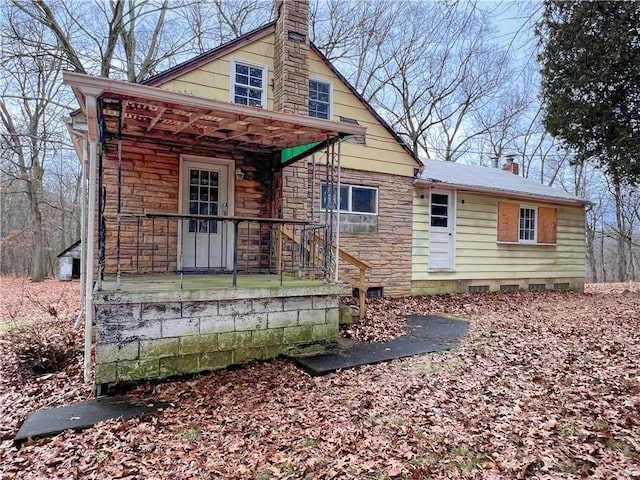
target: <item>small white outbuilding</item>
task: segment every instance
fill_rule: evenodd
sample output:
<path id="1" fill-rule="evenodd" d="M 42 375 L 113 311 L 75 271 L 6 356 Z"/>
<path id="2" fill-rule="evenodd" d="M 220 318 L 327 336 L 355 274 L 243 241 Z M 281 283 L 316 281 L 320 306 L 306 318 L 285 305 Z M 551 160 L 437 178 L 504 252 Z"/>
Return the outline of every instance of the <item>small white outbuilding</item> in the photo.
<path id="1" fill-rule="evenodd" d="M 59 281 L 68 281 L 80 278 L 81 252 L 81 241 L 78 240 L 58 255 L 59 263 Z"/>

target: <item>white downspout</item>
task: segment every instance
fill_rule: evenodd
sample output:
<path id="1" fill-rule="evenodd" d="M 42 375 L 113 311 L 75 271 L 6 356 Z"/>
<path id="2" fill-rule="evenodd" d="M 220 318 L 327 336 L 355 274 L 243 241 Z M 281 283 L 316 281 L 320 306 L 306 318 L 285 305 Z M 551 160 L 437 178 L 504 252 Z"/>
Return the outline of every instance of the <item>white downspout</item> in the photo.
<path id="1" fill-rule="evenodd" d="M 95 247 L 95 234 L 96 186 L 97 144 L 97 107 L 96 98 L 87 95 L 86 100 L 88 131 L 89 155 L 89 182 L 87 187 L 88 193 L 88 202 L 86 206 L 87 212 L 85 216 L 87 224 L 87 238 L 85 254 L 85 333 L 84 356 L 84 381 L 89 383 L 91 371 L 91 357 L 93 314 L 92 300 L 93 286 L 93 278 Z"/>

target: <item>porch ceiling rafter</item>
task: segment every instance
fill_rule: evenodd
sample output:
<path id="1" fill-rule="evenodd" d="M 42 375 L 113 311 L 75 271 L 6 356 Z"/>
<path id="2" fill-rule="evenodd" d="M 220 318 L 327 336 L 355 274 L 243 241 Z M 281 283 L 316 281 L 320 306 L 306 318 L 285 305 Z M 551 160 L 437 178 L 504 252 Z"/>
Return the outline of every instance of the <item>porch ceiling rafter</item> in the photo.
<path id="1" fill-rule="evenodd" d="M 265 110 L 258 107 L 253 107 L 203 98 L 153 87 L 86 75 L 66 72 L 63 81 L 72 87 L 84 113 L 88 97 L 100 98 L 102 108 L 98 113 L 105 125 L 107 134 L 115 135 L 119 133 L 119 121 L 123 137 L 143 137 L 169 143 L 190 145 L 219 144 L 227 148 L 267 154 L 273 154 L 288 148 L 356 135 L 365 135 L 365 127 L 315 118 Z"/>

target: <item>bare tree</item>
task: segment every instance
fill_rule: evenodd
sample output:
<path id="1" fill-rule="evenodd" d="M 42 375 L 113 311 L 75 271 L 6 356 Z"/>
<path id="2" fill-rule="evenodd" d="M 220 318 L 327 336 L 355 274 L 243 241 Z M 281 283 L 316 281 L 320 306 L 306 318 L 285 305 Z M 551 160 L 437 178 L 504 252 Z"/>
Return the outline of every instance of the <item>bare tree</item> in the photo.
<path id="1" fill-rule="evenodd" d="M 183 29 L 171 24 L 174 16 L 169 19 L 168 14 L 183 6 L 182 2 L 169 3 L 169 0 L 116 0 L 108 2 L 48 2 L 44 0 L 12 0 L 13 7 L 45 28 L 49 40 L 30 39 L 25 37 L 20 38 L 26 45 L 63 59 L 77 72 L 96 74 L 105 77 L 119 77 L 133 82 L 141 80 L 155 73 L 161 64 L 175 62 L 176 55 L 182 52 L 192 40 Z"/>
<path id="2" fill-rule="evenodd" d="M 172 1 L 174 18 L 173 23 L 184 32 L 186 42 L 184 47 L 174 60 L 183 60 L 190 56 L 200 54 L 221 44 L 230 41 L 267 22 L 273 18 L 272 1 L 268 0 L 216 0 L 210 1 L 194 0 L 179 0 L 180 4 Z"/>
<path id="3" fill-rule="evenodd" d="M 454 161 L 459 158 L 470 141 L 484 132 L 470 130 L 470 115 L 495 100 L 507 72 L 508 58 L 504 50 L 491 43 L 491 28 L 484 14 L 472 4 L 455 4 L 431 2 L 406 2 L 398 5 L 388 23 L 392 27 L 378 39 L 381 46 L 380 57 L 386 60 L 378 65 L 368 65 L 376 88 L 370 96 L 373 105 L 386 117 L 416 153 L 432 158 Z M 423 18 L 429 18 L 429 22 L 424 23 Z"/>
<path id="4" fill-rule="evenodd" d="M 2 158 L 2 173 L 4 186 L 14 195 L 22 195 L 29 204 L 30 231 L 32 242 L 32 252 L 30 264 L 30 273 L 33 281 L 41 281 L 48 272 L 45 255 L 45 202 L 44 179 L 46 167 L 51 157 L 63 144 L 63 133 L 58 120 L 66 109 L 61 81 L 62 65 L 59 58 L 25 51 L 21 43 L 5 41 L 1 73 L 2 93 L 0 100 L 0 141 L 5 153 Z M 36 31 L 30 31 L 30 38 L 35 39 Z"/>

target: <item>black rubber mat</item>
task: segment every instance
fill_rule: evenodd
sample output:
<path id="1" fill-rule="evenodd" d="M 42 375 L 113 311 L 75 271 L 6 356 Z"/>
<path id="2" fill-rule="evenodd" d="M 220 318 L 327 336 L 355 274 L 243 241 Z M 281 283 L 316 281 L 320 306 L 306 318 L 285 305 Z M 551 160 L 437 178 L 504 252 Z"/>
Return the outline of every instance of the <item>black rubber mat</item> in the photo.
<path id="1" fill-rule="evenodd" d="M 109 397 L 105 396 L 61 407 L 36 411 L 27 417 L 14 439 L 15 444 L 20 444 L 39 437 L 55 435 L 69 429 L 78 430 L 85 429 L 105 420 L 122 418 L 127 419 L 143 414 L 151 413 L 170 405 L 165 403 L 160 403 L 145 405 L 132 403 L 123 397 Z"/>
<path id="2" fill-rule="evenodd" d="M 411 315 L 406 317 L 407 323 L 407 333 L 403 336 L 387 342 L 375 343 L 367 343 L 357 342 L 349 346 L 340 346 L 331 351 L 314 356 L 306 357 L 288 357 L 300 367 L 312 375 L 323 375 L 341 369 L 345 369 L 367 364 L 372 364 L 395 359 L 453 348 L 457 346 L 460 338 L 469 329 L 466 321 L 436 316 Z"/>

